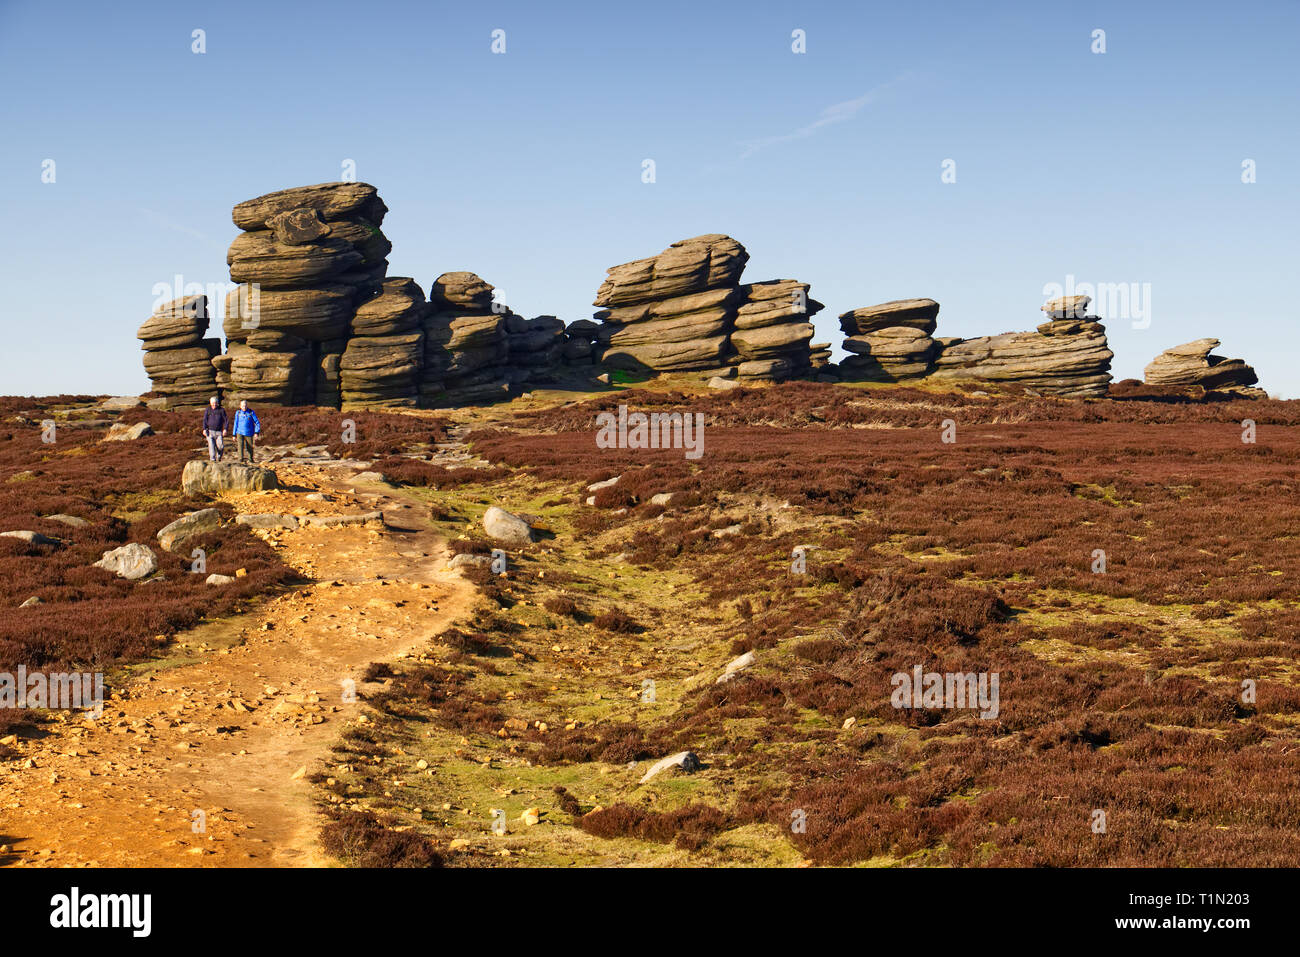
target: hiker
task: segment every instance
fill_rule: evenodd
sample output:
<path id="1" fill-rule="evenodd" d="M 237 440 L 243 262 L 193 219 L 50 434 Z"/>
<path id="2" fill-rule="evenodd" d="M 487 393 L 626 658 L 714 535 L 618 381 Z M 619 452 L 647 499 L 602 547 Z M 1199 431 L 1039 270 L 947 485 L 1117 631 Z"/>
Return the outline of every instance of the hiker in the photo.
<path id="1" fill-rule="evenodd" d="M 247 400 L 240 400 L 239 409 L 235 414 L 232 432 L 238 438 L 240 461 L 251 463 L 255 462 L 255 440 L 260 438 L 261 429 L 260 422 L 255 412 L 248 408 Z"/>
<path id="2" fill-rule="evenodd" d="M 202 433 L 207 440 L 210 461 L 219 462 L 223 456 L 224 448 L 224 437 L 228 426 L 227 413 L 219 404 L 217 396 L 212 396 L 209 401 L 209 406 L 204 410 Z"/>

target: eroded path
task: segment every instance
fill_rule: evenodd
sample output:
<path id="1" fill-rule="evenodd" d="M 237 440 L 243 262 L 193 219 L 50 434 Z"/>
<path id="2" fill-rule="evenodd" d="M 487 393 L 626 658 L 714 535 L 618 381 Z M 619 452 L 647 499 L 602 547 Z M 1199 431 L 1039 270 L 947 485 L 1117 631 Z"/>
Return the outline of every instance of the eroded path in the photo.
<path id="1" fill-rule="evenodd" d="M 330 863 L 316 845 L 320 816 L 310 797 L 309 775 L 324 770 L 330 747 L 347 724 L 364 719 L 364 704 L 349 703 L 344 681 L 351 678 L 364 695 L 362 676 L 368 664 L 408 656 L 471 607 L 473 587 L 445 568 L 446 544 L 426 525 L 427 508 L 384 485 L 354 484 L 354 466 L 323 462 L 276 464 L 283 490 L 226 497 L 241 513 L 354 514 L 381 508 L 385 522 L 262 533 L 310 583 L 270 600 L 235 618 L 206 624 L 178 638 L 171 658 L 119 687 L 99 720 L 90 722 L 77 715 L 57 715 L 40 738 L 19 738 L 20 758 L 0 766 L 0 866 L 306 866 Z"/>

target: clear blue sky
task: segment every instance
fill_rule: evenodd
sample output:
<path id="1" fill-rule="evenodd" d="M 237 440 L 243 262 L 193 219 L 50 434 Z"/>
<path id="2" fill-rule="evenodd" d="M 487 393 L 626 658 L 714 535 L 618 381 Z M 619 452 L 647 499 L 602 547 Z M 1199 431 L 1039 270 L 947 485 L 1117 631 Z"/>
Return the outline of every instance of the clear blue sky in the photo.
<path id="1" fill-rule="evenodd" d="M 939 335 L 969 336 L 1034 328 L 1046 283 L 1150 284 L 1150 328 L 1108 318 L 1116 378 L 1135 376 L 1164 347 L 1208 335 L 1224 340 L 1219 353 L 1253 362 L 1266 389 L 1289 398 L 1300 395 L 1300 300 L 1292 289 L 1300 248 L 1300 3 L 1271 0 L 1247 3 L 693 2 L 618 3 L 98 2 L 0 2 L 0 279 L 0 394 L 125 393 L 147 389 L 135 336 L 161 281 L 225 282 L 232 204 L 275 189 L 339 179 L 346 158 L 389 204 L 390 272 L 427 284 L 442 271 L 471 269 L 499 287 L 516 312 L 584 319 L 607 266 L 656 253 L 678 238 L 724 231 L 750 249 L 746 280 L 799 278 L 825 306 L 815 339 L 839 343 L 838 312 L 887 299 L 926 296 L 940 300 Z M 206 30 L 206 54 L 191 53 L 193 29 Z M 506 31 L 506 54 L 491 53 L 492 30 Z M 806 30 L 807 53 L 792 53 L 792 30 Z M 1257 183 L 1242 184 L 1242 160 L 1255 160 Z M 1105 29 L 1106 53 L 1091 53 L 1093 30 Z M 943 160 L 956 161 L 956 183 L 941 183 Z M 645 158 L 656 161 L 656 183 L 640 181 Z M 56 182 L 41 182 L 43 160 L 55 159 Z"/>

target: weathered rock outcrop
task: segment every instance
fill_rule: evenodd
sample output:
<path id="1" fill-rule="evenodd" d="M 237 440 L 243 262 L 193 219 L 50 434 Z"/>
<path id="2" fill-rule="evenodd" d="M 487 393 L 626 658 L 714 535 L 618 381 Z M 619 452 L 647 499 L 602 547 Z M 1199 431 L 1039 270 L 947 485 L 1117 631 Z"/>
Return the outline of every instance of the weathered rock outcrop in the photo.
<path id="1" fill-rule="evenodd" d="M 339 359 L 341 401 L 343 408 L 398 406 L 414 407 L 418 402 L 425 351 L 423 322 L 428 309 L 423 291 L 412 278 L 391 278 L 384 281 L 378 291 L 358 306 L 352 320 L 352 335 Z"/>
<path id="2" fill-rule="evenodd" d="M 599 361 L 607 366 L 644 372 L 670 372 L 713 369 L 734 364 L 747 379 L 778 379 L 809 372 L 811 364 L 808 342 L 813 332 L 809 318 L 823 306 L 808 298 L 808 285 L 790 279 L 742 285 L 739 278 L 749 257 L 742 244 L 723 234 L 708 234 L 677 242 L 656 256 L 612 267 L 593 304 L 604 308 L 596 313 L 595 350 Z M 570 332 L 570 342 L 580 338 L 583 332 Z"/>
<path id="3" fill-rule="evenodd" d="M 839 364 L 843 378 L 861 381 L 899 381 L 922 377 L 930 373 L 939 346 L 932 337 L 940 304 L 930 299 L 910 299 L 894 301 L 844 312 L 838 319 L 846 337 L 842 347 L 852 354 Z"/>
<path id="4" fill-rule="evenodd" d="M 167 408 L 202 407 L 218 389 L 212 357 L 220 352 L 220 339 L 204 339 L 209 322 L 207 296 L 184 296 L 159 306 L 137 332 L 144 351 L 144 366 L 152 384 L 152 390 L 165 399 Z"/>
<path id="5" fill-rule="evenodd" d="M 1109 348 L 1104 328 L 1096 317 L 1081 316 L 1076 318 L 1053 318 L 1038 326 L 1036 332 L 1016 332 L 967 340 L 939 339 L 940 348 L 932 375 L 936 377 L 1018 385 L 1036 393 L 1076 397 L 1105 396 L 1112 377 L 1109 370 L 1113 354 Z M 1049 308 L 1060 301 L 1056 299 L 1042 308 L 1050 315 L 1067 311 L 1077 314 L 1086 312 L 1087 297 L 1074 297 L 1078 301 L 1069 305 L 1068 310 Z"/>
<path id="6" fill-rule="evenodd" d="M 808 375 L 813 370 L 809 343 L 815 330 L 810 319 L 825 307 L 808 296 L 810 285 L 792 280 L 775 280 L 741 286 L 743 297 L 737 311 L 730 343 L 738 359 L 738 374 L 741 379 L 784 379 Z"/>
<path id="7" fill-rule="evenodd" d="M 226 354 L 214 362 L 218 383 L 234 399 L 266 404 L 341 404 L 345 390 L 354 393 L 357 405 L 414 404 L 414 371 L 381 371 L 390 358 L 400 367 L 402 356 L 422 351 L 408 343 L 362 342 L 355 348 L 351 361 L 344 360 L 354 335 L 353 318 L 364 309 L 360 338 L 381 340 L 397 332 L 384 329 L 401 324 L 403 308 L 420 310 L 406 301 L 411 290 L 399 281 L 390 286 L 384 283 L 391 244 L 379 229 L 387 209 L 374 187 L 364 183 L 332 183 L 277 191 L 236 205 L 231 218 L 244 231 L 232 241 L 227 258 L 232 280 L 240 284 L 226 299 Z M 418 316 L 408 326 L 418 326 Z"/>
<path id="8" fill-rule="evenodd" d="M 1227 359 L 1210 353 L 1221 344 L 1216 338 L 1203 338 L 1167 349 L 1155 358 L 1145 369 L 1145 385 L 1182 389 L 1237 393 L 1249 398 L 1264 398 L 1268 394 L 1263 390 L 1253 387 L 1258 380 L 1253 368 L 1240 359 Z"/>
<path id="9" fill-rule="evenodd" d="M 505 321 L 511 314 L 506 306 L 493 300 L 494 287 L 470 271 L 443 273 L 431 285 L 429 297 L 429 309 L 424 320 L 425 352 L 419 391 L 422 405 L 433 407 L 473 404 L 507 397 L 513 380 L 509 366 L 509 340 Z"/>

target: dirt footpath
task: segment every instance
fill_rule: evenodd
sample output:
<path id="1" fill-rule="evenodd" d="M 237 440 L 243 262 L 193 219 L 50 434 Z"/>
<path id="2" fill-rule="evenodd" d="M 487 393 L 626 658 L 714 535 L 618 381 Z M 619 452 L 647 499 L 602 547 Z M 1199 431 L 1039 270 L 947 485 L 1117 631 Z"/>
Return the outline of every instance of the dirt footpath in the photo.
<path id="1" fill-rule="evenodd" d="M 177 638 L 173 657 L 118 689 L 97 721 L 60 713 L 41 738 L 18 738 L 19 758 L 0 767 L 0 866 L 308 866 L 332 863 L 317 847 L 320 815 L 310 800 L 308 775 L 325 769 L 323 761 L 345 725 L 364 716 L 364 705 L 348 701 L 349 679 L 364 693 L 361 677 L 370 662 L 390 661 L 421 647 L 473 605 L 473 587 L 445 568 L 446 546 L 427 526 L 425 508 L 383 485 L 353 487 L 349 469 L 311 464 L 276 465 L 283 490 L 227 497 L 239 511 L 331 515 L 383 510 L 385 522 L 261 533 L 311 582 L 233 619 L 209 623 Z"/>

